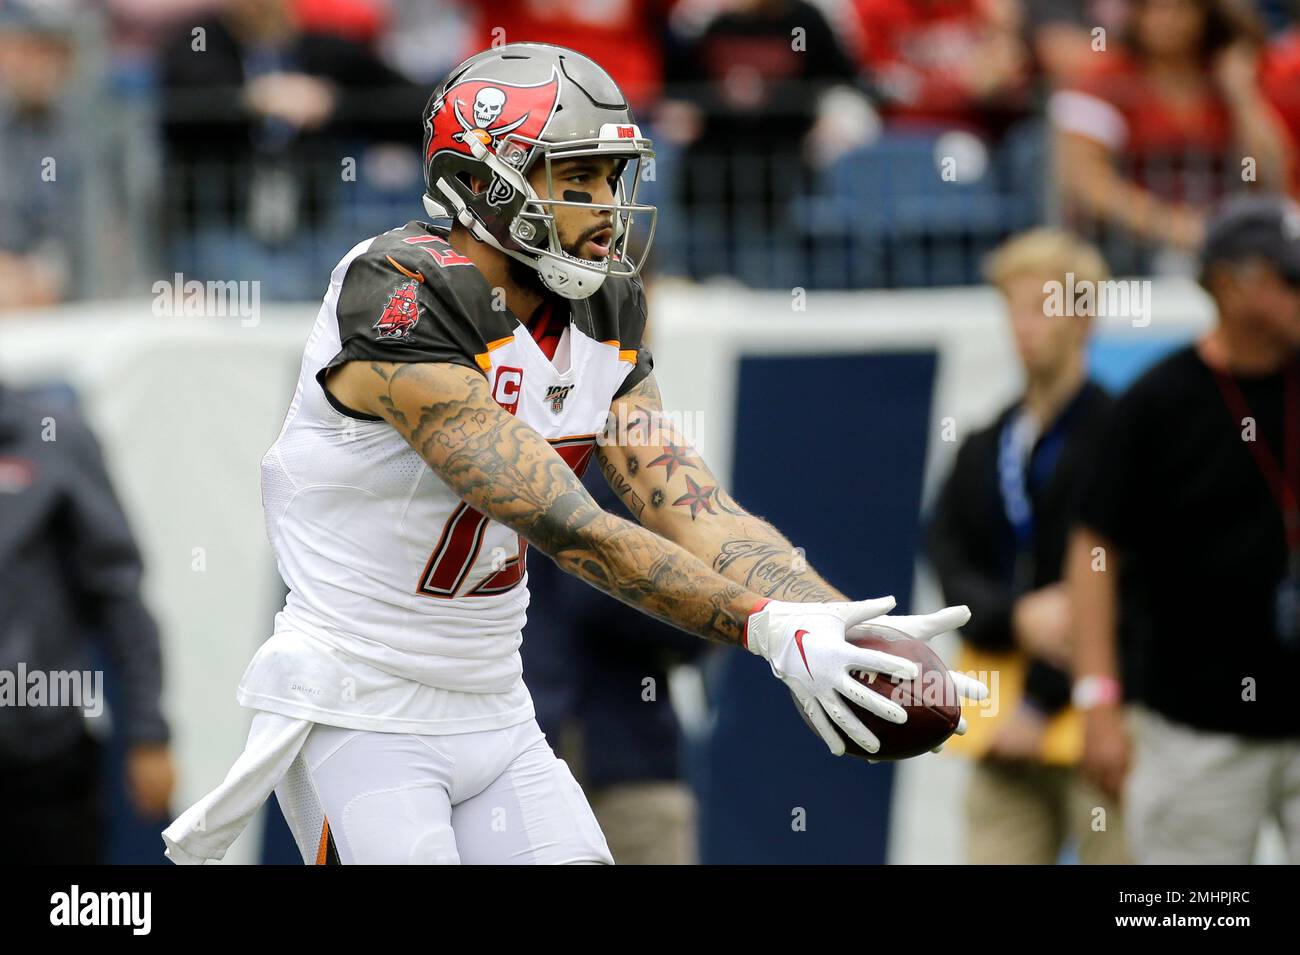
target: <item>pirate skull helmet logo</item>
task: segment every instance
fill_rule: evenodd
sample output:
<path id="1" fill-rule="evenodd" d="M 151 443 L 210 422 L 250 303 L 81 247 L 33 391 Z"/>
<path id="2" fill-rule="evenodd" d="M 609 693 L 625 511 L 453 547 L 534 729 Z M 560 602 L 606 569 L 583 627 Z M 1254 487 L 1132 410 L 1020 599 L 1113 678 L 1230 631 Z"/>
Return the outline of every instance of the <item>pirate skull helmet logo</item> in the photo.
<path id="1" fill-rule="evenodd" d="M 506 95 L 504 91 L 495 87 L 485 87 L 479 90 L 473 105 L 474 118 L 479 128 L 486 130 L 495 122 L 500 115 L 505 105 Z"/>

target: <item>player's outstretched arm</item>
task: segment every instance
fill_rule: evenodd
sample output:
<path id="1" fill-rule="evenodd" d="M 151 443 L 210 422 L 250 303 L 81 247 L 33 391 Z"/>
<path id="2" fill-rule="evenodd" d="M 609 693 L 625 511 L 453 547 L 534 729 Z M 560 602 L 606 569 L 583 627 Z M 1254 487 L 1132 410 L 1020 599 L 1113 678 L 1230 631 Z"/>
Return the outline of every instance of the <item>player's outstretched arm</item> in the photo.
<path id="1" fill-rule="evenodd" d="M 723 576 L 681 547 L 643 527 L 605 512 L 593 501 L 570 468 L 538 433 L 501 409 L 491 397 L 485 380 L 476 370 L 454 364 L 353 362 L 343 365 L 326 384 L 343 404 L 386 419 L 468 505 L 518 533 L 557 561 L 562 568 L 625 603 L 701 637 L 741 645 L 768 661 L 775 675 L 788 685 L 831 751 L 841 755 L 846 747 L 835 726 L 869 752 L 877 751 L 880 742 L 846 704 L 850 700 L 891 722 L 904 723 L 907 714 L 897 703 L 864 687 L 852 675 L 865 672 L 915 680 L 919 670 L 911 660 L 856 646 L 845 639 L 847 628 L 887 613 L 895 604 L 892 598 L 860 602 L 802 603 L 767 600 Z"/>
<path id="2" fill-rule="evenodd" d="M 653 375 L 649 375 L 612 404 L 612 425 L 597 448 L 597 459 L 610 486 L 643 525 L 686 549 L 724 576 L 773 601 L 771 607 L 820 607 L 847 599 L 809 567 L 802 552 L 768 522 L 745 511 L 721 486 L 698 454 L 663 416 L 660 394 Z M 971 615 L 964 605 L 921 616 L 890 616 L 893 598 L 886 598 L 887 604 L 874 617 L 858 621 L 853 629 L 883 625 L 923 641 L 965 625 Z M 834 699 L 815 707 L 807 694 L 785 677 L 773 659 L 773 670 L 786 681 L 833 753 L 842 754 L 825 723 L 824 709 L 841 728 L 847 724 Z M 987 698 L 987 687 L 961 673 L 951 673 L 960 695 L 973 701 Z M 956 732 L 965 733 L 964 719 Z"/>
<path id="3" fill-rule="evenodd" d="M 848 599 L 809 567 L 803 553 L 768 522 L 747 512 L 724 490 L 700 456 L 664 419 L 658 385 L 652 373 L 612 404 L 615 441 L 606 441 L 597 447 L 597 460 L 605 477 L 618 496 L 643 525 L 686 549 L 724 576 L 765 597 L 786 601 L 809 602 Z"/>
<path id="4" fill-rule="evenodd" d="M 383 417 L 417 450 L 433 471 L 473 508 L 522 535 L 566 570 L 625 603 L 698 636 L 725 643 L 741 644 L 746 620 L 762 598 L 718 574 L 682 548 L 604 510 L 594 502 L 572 470 L 539 434 L 503 410 L 492 398 L 482 373 L 456 364 L 353 362 L 344 365 L 329 379 L 330 392 L 350 407 Z"/>

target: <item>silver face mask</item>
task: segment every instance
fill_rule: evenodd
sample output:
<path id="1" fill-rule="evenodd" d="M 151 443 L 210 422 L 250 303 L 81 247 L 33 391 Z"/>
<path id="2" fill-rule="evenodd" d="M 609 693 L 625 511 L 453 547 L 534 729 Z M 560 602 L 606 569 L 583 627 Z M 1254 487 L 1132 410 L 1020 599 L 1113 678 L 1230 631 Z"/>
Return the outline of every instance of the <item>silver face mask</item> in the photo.
<path id="1" fill-rule="evenodd" d="M 492 204 L 494 190 L 514 190 L 524 201 L 507 229 L 515 247 L 499 242 L 488 230 L 475 231 L 473 217 L 462 207 L 457 209 L 460 198 L 456 190 L 440 182 L 441 192 L 459 220 L 485 242 L 536 268 L 548 289 L 566 298 L 583 299 L 594 293 L 608 277 L 631 278 L 639 275 L 654 236 L 657 220 L 657 208 L 636 202 L 644 162 L 654 158 L 652 143 L 632 124 L 602 130 L 600 136 L 557 145 L 512 134 L 506 136 L 492 153 L 478 138 L 466 137 L 472 151 L 493 173 L 486 200 Z M 517 164 L 527 162 L 527 169 L 540 162 L 546 171 L 546 193 L 555 196 L 553 165 L 558 161 L 589 156 L 607 156 L 623 161 L 611 204 L 539 197 Z M 560 207 L 572 207 L 609 212 L 613 237 L 608 255 L 602 261 L 573 256 L 562 247 L 553 210 Z M 648 221 L 640 262 L 630 261 L 625 251 L 638 223 Z M 426 207 L 432 214 L 445 214 L 441 208 L 434 210 L 426 197 Z"/>

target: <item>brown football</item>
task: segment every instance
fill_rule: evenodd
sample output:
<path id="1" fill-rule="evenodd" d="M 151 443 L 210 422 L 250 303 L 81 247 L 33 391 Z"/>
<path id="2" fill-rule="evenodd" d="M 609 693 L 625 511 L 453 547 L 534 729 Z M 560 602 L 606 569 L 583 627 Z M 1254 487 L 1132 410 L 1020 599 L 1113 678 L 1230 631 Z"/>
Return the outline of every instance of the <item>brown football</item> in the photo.
<path id="1" fill-rule="evenodd" d="M 944 663 L 925 642 L 917 640 L 897 630 L 881 625 L 871 625 L 871 631 L 856 631 L 849 639 L 854 645 L 907 658 L 918 664 L 920 672 L 916 680 L 895 680 L 885 675 L 873 674 L 869 678 L 855 677 L 863 685 L 891 699 L 906 710 L 908 719 L 904 724 L 891 723 L 847 700 L 844 701 L 881 742 L 879 753 L 871 754 L 843 735 L 847 755 L 876 760 L 900 760 L 924 754 L 949 738 L 957 728 L 961 713 L 960 699 Z"/>

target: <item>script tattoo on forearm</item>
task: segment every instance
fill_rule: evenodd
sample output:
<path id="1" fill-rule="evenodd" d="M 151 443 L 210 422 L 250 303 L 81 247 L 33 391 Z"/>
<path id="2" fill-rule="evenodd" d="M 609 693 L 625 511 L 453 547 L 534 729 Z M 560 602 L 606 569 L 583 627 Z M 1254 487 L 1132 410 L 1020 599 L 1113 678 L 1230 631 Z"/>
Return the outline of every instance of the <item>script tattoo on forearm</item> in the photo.
<path id="1" fill-rule="evenodd" d="M 515 530 L 566 570 L 616 598 L 663 621 L 708 639 L 739 644 L 755 596 L 732 580 L 723 577 L 681 547 L 633 523 L 605 512 L 593 501 L 571 469 L 537 433 L 501 410 L 492 400 L 478 371 L 457 366 L 408 364 L 395 367 L 376 364 L 371 368 L 382 382 L 373 399 L 392 425 L 456 493 L 473 507 Z"/>
<path id="2" fill-rule="evenodd" d="M 841 599 L 814 574 L 796 568 L 793 548 L 787 542 L 762 539 L 732 539 L 723 543 L 713 565 L 715 570 L 741 582 L 755 592 L 768 597 L 795 602 L 811 602 Z"/>
<path id="3" fill-rule="evenodd" d="M 625 504 L 638 521 L 643 519 L 645 503 L 635 491 L 627 477 L 622 474 L 614 463 L 605 456 L 598 456 L 598 462 L 611 488 L 615 493 Z"/>

